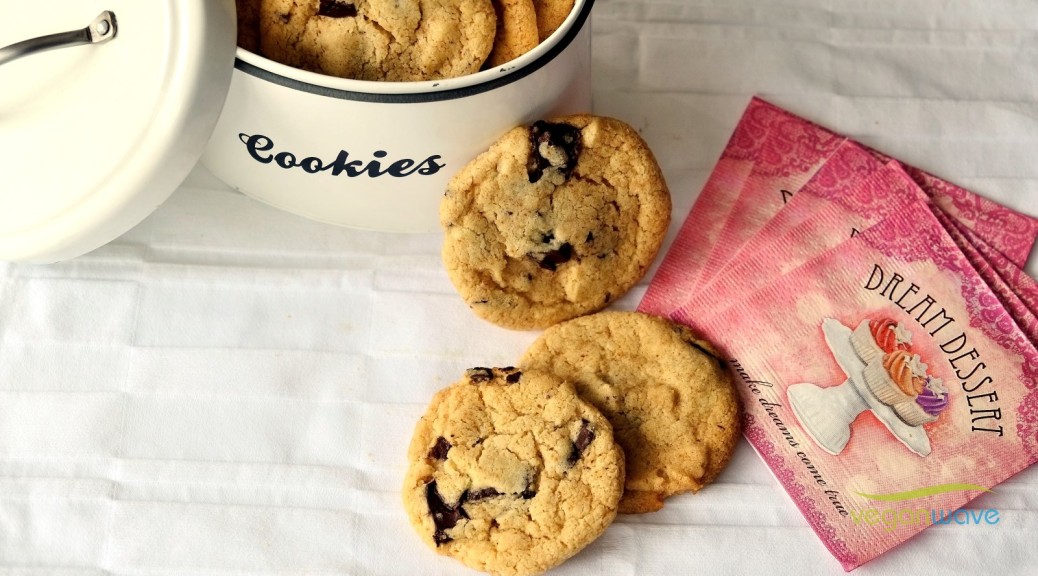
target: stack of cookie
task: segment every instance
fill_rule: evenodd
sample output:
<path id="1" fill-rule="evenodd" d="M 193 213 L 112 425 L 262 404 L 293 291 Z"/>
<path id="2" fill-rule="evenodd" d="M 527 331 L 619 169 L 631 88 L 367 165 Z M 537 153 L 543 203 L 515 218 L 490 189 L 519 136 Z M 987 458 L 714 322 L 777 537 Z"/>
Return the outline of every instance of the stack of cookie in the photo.
<path id="1" fill-rule="evenodd" d="M 573 8 L 573 0 L 237 0 L 239 46 L 287 65 L 319 73 L 354 79 L 380 81 L 415 81 L 448 78 L 474 73 L 483 68 L 504 64 L 531 50 L 558 28 Z"/>
<path id="2" fill-rule="evenodd" d="M 571 557 L 602 534 L 618 514 L 658 511 L 669 496 L 698 490 L 715 479 L 729 461 L 740 432 L 739 401 L 726 371 L 711 347 L 678 324 L 636 312 L 602 312 L 561 323 L 544 332 L 525 353 L 518 367 L 470 369 L 461 380 L 438 393 L 417 425 L 408 453 L 409 467 L 403 490 L 404 507 L 420 536 L 437 552 L 453 557 L 474 568 L 496 574 L 530 574 L 542 572 Z"/>
<path id="3" fill-rule="evenodd" d="M 535 574 L 563 562 L 605 531 L 617 514 L 658 511 L 670 495 L 697 491 L 713 480 L 728 463 L 740 432 L 739 402 L 726 368 L 710 344 L 679 324 L 638 312 L 600 311 L 641 279 L 658 251 L 670 220 L 670 196 L 651 151 L 632 128 L 614 119 L 579 114 L 514 128 L 454 177 L 441 204 L 441 222 L 445 230 L 444 261 L 452 282 L 472 309 L 482 318 L 512 329 L 546 329 L 514 367 L 470 369 L 461 380 L 437 394 L 416 428 L 409 452 L 410 466 L 403 490 L 406 510 L 419 533 L 431 547 L 472 567 L 498 574 Z"/>

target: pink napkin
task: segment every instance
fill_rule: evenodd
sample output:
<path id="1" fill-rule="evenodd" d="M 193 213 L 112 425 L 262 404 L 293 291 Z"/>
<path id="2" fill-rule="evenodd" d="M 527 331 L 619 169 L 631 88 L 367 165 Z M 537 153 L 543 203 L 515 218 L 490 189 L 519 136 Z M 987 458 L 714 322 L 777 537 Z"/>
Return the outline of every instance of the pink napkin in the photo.
<path id="1" fill-rule="evenodd" d="M 850 571 L 935 523 L 998 523 L 998 510 L 961 509 L 967 502 L 1038 460 L 1038 283 L 1020 270 L 1038 235 L 1038 222 L 755 99 L 728 144 L 744 153 L 739 159 L 719 164 L 684 225 L 639 308 L 690 325 L 717 344 L 733 370 L 746 412 L 746 435 L 830 551 Z M 722 225 L 707 221 L 728 209 Z"/>
<path id="2" fill-rule="evenodd" d="M 865 175 L 879 164 L 899 162 L 779 108 L 759 98 L 753 98 L 704 188 L 660 266 L 639 307 L 643 311 L 666 316 L 683 304 L 737 254 L 749 238 L 758 232 L 810 181 L 817 188 L 840 184 L 851 174 Z M 1038 235 L 1038 219 L 1019 213 L 913 167 L 901 165 L 938 207 L 983 241 L 1004 260 L 1022 269 Z M 834 163 L 826 162 L 835 154 Z"/>

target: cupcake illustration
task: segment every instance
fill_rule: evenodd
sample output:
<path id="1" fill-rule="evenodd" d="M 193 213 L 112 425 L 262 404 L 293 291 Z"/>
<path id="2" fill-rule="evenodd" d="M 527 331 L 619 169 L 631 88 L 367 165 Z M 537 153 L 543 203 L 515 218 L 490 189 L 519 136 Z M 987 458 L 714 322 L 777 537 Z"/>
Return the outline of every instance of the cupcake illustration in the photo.
<path id="1" fill-rule="evenodd" d="M 928 367 L 917 354 L 911 354 L 903 350 L 897 350 L 883 356 L 881 361 L 867 362 L 864 372 L 864 378 L 871 392 L 884 403 L 892 405 L 913 400 L 922 390 L 925 385 L 927 376 L 926 371 Z"/>
<path id="2" fill-rule="evenodd" d="M 911 332 L 887 317 L 861 323 L 852 333 L 851 342 L 855 351 L 864 363 L 863 378 L 869 390 L 878 400 L 891 407 L 900 419 L 910 426 L 918 426 L 935 421 L 948 402 L 948 392 L 941 379 L 928 374 L 928 366 L 919 355 L 911 352 Z"/>
<path id="3" fill-rule="evenodd" d="M 938 416 L 948 404 L 948 392 L 941 379 L 931 376 L 927 376 L 925 385 L 913 400 L 892 405 L 895 413 L 908 424 L 914 426 L 925 424 L 936 421 Z"/>
<path id="4" fill-rule="evenodd" d="M 831 386 L 820 386 L 809 382 L 792 384 L 787 391 L 790 406 L 807 433 L 818 445 L 831 454 L 839 454 L 850 440 L 853 424 L 859 414 L 869 409 L 894 437 L 918 455 L 926 457 L 932 450 L 924 424 L 935 422 L 948 405 L 949 393 L 941 379 L 930 373 L 928 363 L 912 348 L 912 331 L 887 316 L 860 320 L 856 327 L 851 328 L 832 318 L 824 318 L 821 326 L 825 341 L 847 378 L 843 383 Z"/>
<path id="5" fill-rule="evenodd" d="M 911 343 L 911 332 L 890 318 L 879 318 L 863 322 L 852 332 L 851 341 L 856 353 L 864 362 L 869 363 L 880 360 L 886 355 L 898 351 L 909 351 Z"/>

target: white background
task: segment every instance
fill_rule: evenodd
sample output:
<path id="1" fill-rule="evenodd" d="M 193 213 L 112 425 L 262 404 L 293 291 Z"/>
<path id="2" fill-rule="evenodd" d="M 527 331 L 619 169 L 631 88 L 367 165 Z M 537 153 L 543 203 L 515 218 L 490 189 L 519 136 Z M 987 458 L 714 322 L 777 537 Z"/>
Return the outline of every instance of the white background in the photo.
<path id="1" fill-rule="evenodd" d="M 467 366 L 512 364 L 537 334 L 512 332 L 478 321 L 457 297 L 439 263 L 440 234 L 405 236 L 349 231 L 304 220 L 238 196 L 199 167 L 165 205 L 125 237 L 76 261 L 50 266 L 0 264 L 0 575 L 467 574 L 469 570 L 424 548 L 404 517 L 398 494 L 411 428 L 433 392 L 455 380 Z M 628 0 L 598 0 L 592 15 L 595 112 L 620 118 L 636 127 L 655 151 L 671 186 L 675 207 L 671 238 L 687 213 L 746 104 L 755 93 L 819 123 L 1031 215 L 1038 216 L 1038 6 L 1033 0 Z M 837 574 L 842 572 L 747 443 L 742 442 L 728 471 L 700 494 L 675 498 L 656 514 L 621 517 L 598 541 L 556 571 L 560 574 Z M 972 504 L 1000 510 L 999 525 L 934 527 L 856 573 L 1020 574 L 1038 569 L 1038 471 L 1031 468 Z M 644 292 L 644 283 L 615 306 L 633 309 Z"/>

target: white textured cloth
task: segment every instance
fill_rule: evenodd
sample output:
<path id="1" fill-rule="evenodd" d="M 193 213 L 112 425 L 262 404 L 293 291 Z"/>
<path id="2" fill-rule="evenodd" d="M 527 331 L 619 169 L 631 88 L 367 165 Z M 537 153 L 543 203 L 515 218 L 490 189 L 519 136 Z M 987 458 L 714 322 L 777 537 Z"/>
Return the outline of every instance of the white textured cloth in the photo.
<path id="1" fill-rule="evenodd" d="M 512 365 L 537 334 L 507 331 L 478 320 L 456 295 L 439 262 L 440 234 L 396 235 L 352 231 L 315 223 L 270 208 L 232 192 L 199 166 L 172 198 L 141 225 L 106 247 L 70 262 L 48 266 L 0 264 L 0 575 L 467 574 L 472 571 L 425 548 L 406 521 L 399 494 L 411 430 L 432 394 L 474 365 Z M 639 129 L 657 155 L 674 195 L 674 236 L 752 93 L 1018 210 L 1038 216 L 1038 6 L 1033 0 L 597 0 L 592 19 L 595 112 L 623 119 Z M 571 575 L 734 574 L 834 574 L 843 573 L 748 444 L 742 441 L 731 465 L 716 483 L 698 494 L 673 498 L 659 513 L 621 517 L 598 541 L 556 571 Z M 1001 511 L 996 526 L 938 526 L 855 572 L 859 573 L 1020 574 L 1038 567 L 1038 470 L 1029 469 L 972 503 Z M 649 279 L 614 306 L 632 310 Z"/>

